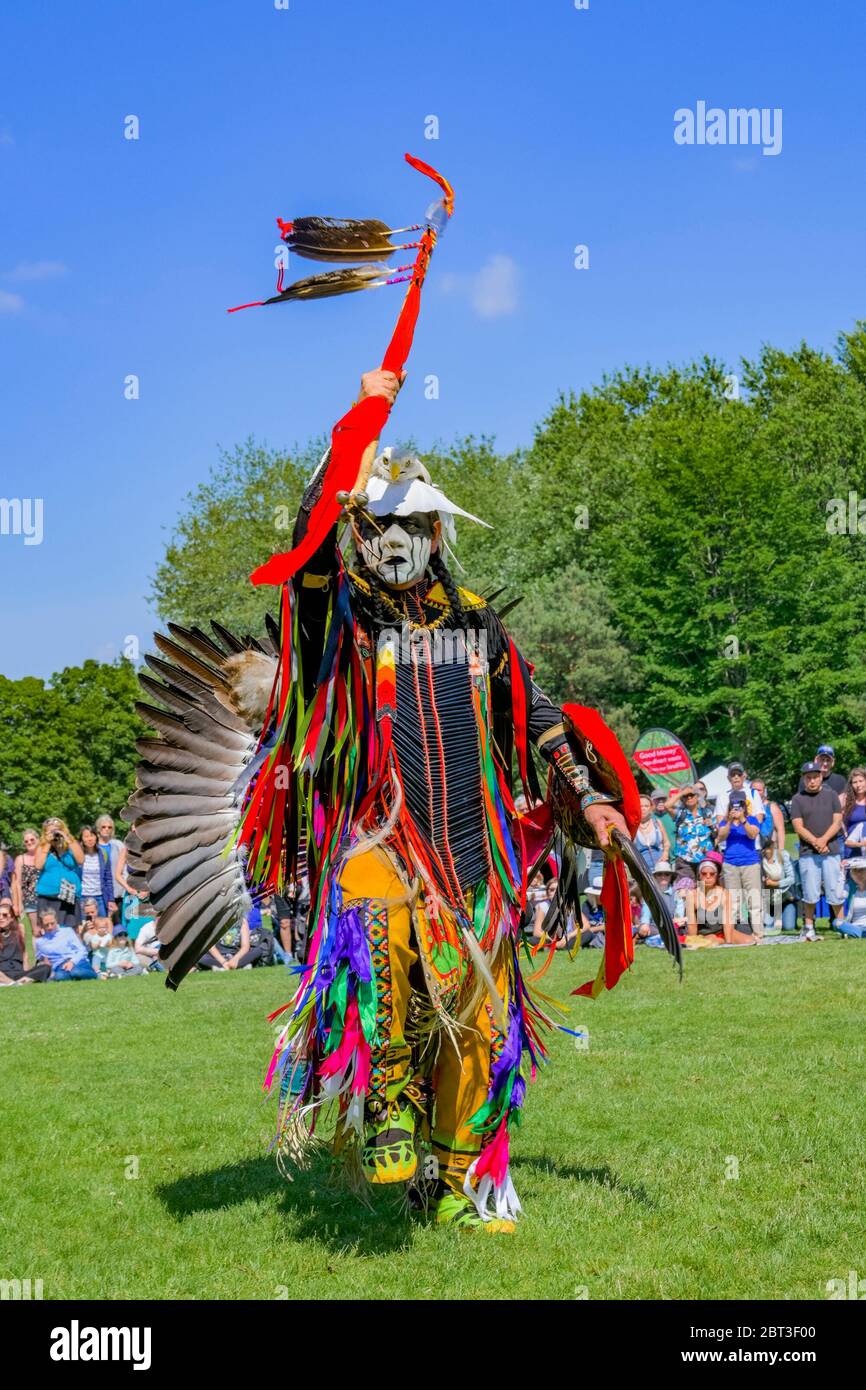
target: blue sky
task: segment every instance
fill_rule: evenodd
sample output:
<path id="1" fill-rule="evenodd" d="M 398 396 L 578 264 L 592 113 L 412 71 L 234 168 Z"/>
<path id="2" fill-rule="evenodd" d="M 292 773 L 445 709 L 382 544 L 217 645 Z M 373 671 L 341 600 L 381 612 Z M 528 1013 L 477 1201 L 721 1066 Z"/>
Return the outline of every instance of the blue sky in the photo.
<path id="1" fill-rule="evenodd" d="M 688 0 L 594 0 L 582 11 L 571 1 L 375 6 L 344 0 L 211 0 L 93 0 L 77 6 L 50 0 L 0 19 L 0 367 L 3 391 L 0 498 L 43 498 L 43 543 L 0 533 L 4 675 L 43 675 L 91 656 L 110 658 L 131 633 L 147 648 L 154 621 L 146 601 L 150 577 L 186 495 L 225 448 L 249 436 L 281 448 L 325 432 L 353 398 L 360 370 L 378 364 L 399 305 L 400 290 L 226 315 L 225 308 L 272 292 L 275 217 L 327 212 L 413 222 L 428 203 L 427 185 L 401 161 L 407 149 L 444 169 L 456 187 L 457 212 L 432 266 L 408 382 L 392 420 L 391 439 L 411 434 L 423 445 L 465 434 L 493 434 L 503 448 L 526 443 L 560 389 L 588 387 L 622 363 L 677 362 L 708 352 L 735 366 L 767 341 L 791 347 L 802 338 L 826 348 L 864 312 L 863 49 L 866 25 L 862 0 L 771 0 L 710 5 Z M 769 157 L 753 146 L 677 145 L 673 112 L 697 105 L 782 109 L 782 152 Z M 589 246 L 589 270 L 574 269 L 575 245 Z M 439 400 L 425 400 L 423 379 L 439 376 Z M 123 139 L 126 116 L 139 117 L 140 139 Z M 128 374 L 140 378 L 139 400 L 123 398 Z M 425 140 L 426 117 L 438 118 L 439 139 Z"/>

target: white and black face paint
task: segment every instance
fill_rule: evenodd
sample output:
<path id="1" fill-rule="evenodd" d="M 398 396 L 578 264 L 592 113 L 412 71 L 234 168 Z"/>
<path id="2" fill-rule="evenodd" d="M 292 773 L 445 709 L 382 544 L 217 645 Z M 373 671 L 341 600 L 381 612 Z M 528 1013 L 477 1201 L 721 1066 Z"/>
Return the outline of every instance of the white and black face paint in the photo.
<path id="1" fill-rule="evenodd" d="M 361 552 L 364 562 L 386 586 L 401 589 L 413 586 L 424 576 L 430 559 L 434 535 L 435 515 L 421 512 L 404 517 L 392 515 L 374 519 L 381 530 L 376 529 L 369 520 L 363 519 L 360 524 Z"/>

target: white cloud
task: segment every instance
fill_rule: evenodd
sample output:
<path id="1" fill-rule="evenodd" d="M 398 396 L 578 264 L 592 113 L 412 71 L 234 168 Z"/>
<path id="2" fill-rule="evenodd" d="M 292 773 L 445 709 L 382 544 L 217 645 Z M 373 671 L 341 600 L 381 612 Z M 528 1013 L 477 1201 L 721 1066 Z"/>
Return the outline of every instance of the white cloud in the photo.
<path id="1" fill-rule="evenodd" d="M 20 295 L 8 292 L 0 289 L 0 314 L 12 314 L 20 312 L 24 306 L 24 300 Z"/>
<path id="2" fill-rule="evenodd" d="M 4 274 L 5 279 L 18 283 L 39 281 L 65 274 L 67 268 L 62 262 L 45 260 L 34 262 L 21 262 L 12 270 Z"/>
<path id="3" fill-rule="evenodd" d="M 445 292 L 466 298 L 480 318 L 500 317 L 514 313 L 518 304 L 518 267 L 511 257 L 503 254 L 494 254 L 476 273 L 464 274 L 449 273 L 444 276 L 441 283 Z"/>

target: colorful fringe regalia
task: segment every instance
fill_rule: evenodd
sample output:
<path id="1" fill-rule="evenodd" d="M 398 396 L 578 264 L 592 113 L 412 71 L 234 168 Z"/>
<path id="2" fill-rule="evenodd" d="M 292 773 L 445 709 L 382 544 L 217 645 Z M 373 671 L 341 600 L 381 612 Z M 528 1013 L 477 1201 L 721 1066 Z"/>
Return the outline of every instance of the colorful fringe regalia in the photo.
<path id="1" fill-rule="evenodd" d="M 481 1215 L 513 1218 L 519 1209 L 508 1166 L 509 1131 L 520 1119 L 527 1083 L 547 1056 L 542 1035 L 552 1022 L 527 989 L 519 959 L 527 880 L 551 843 L 557 804 L 564 815 L 572 787 L 558 757 L 552 758 L 559 799 L 541 799 L 528 746 L 534 740 L 546 756 L 560 754 L 577 774 L 577 793 L 596 787 L 599 798 L 619 802 L 633 828 L 638 819 L 637 791 L 615 738 L 593 712 L 592 742 L 580 743 L 580 706 L 569 707 L 566 718 L 533 685 L 528 668 L 487 603 L 459 589 L 459 616 L 441 583 L 424 583 L 414 595 L 384 594 L 390 630 L 377 627 L 374 588 L 362 574 L 350 572 L 332 541 L 283 589 L 280 663 L 260 752 L 263 760 L 239 831 L 255 884 L 277 890 L 293 877 L 305 844 L 311 891 L 310 950 L 295 999 L 274 1015 L 280 1031 L 264 1086 L 280 1093 L 279 1148 L 300 1163 L 329 1103 L 336 1109 L 336 1148 L 363 1141 L 365 1125 L 402 1101 L 415 1107 L 419 1136 L 431 1144 L 438 1174 L 475 1204 Z M 621 864 L 611 866 L 604 976 L 585 990 L 613 985 L 632 958 L 630 920 Z M 532 810 L 519 816 L 511 793 L 513 754 Z M 569 757 L 574 746 L 602 773 L 592 780 Z M 589 844 L 591 836 L 573 804 L 571 832 Z"/>
<path id="2" fill-rule="evenodd" d="M 155 703 L 138 707 L 159 736 L 138 741 L 142 760 L 130 805 L 129 868 L 159 910 L 160 953 L 171 989 L 248 910 L 247 882 L 262 893 L 297 882 L 305 863 L 310 882 L 309 948 L 294 1000 L 274 1015 L 280 1034 L 265 1084 L 280 1095 L 279 1151 L 299 1162 L 333 1110 L 336 1148 L 359 1153 L 362 1171 L 373 1182 L 407 1181 L 417 1173 L 416 1140 L 435 1158 L 437 1219 L 509 1222 L 520 1208 L 508 1171 L 509 1130 L 520 1120 L 527 1082 L 545 1059 L 543 1035 L 551 1020 L 530 993 L 520 967 L 521 932 L 528 880 L 558 834 L 566 845 L 595 843 L 586 812 L 599 800 L 614 804 L 632 834 L 639 820 L 637 790 L 617 741 L 597 714 L 580 706 L 554 707 L 533 682 L 527 665 L 487 602 L 455 585 L 442 559 L 461 511 L 434 486 L 421 460 L 374 454 L 394 393 L 366 391 L 334 428 L 329 452 L 304 496 L 292 551 L 271 557 L 251 578 L 278 586 L 281 618 L 264 645 L 212 623 L 213 634 L 171 624 L 141 683 Z M 405 281 L 408 287 L 381 368 L 398 383 L 410 350 L 431 255 L 455 205 L 449 181 L 408 154 L 408 164 L 435 183 L 442 197 L 426 214 L 413 266 L 386 272 L 396 230 L 376 219 L 304 218 L 280 224 L 283 238 L 298 255 L 337 263 L 340 269 L 279 287 L 268 303 L 297 301 Z M 625 836 L 610 848 L 603 887 L 607 942 L 600 976 L 576 992 L 594 994 L 614 985 L 633 957 L 624 859 L 632 852 Z M 559 918 L 581 911 L 573 875 L 560 874 Z M 349 519 L 355 544 L 348 564 L 337 540 L 338 524 Z M 530 745 L 551 765 L 546 795 L 539 787 Z M 518 812 L 512 793 L 513 760 L 529 808 Z M 414 578 L 400 585 L 395 577 L 401 563 Z"/>

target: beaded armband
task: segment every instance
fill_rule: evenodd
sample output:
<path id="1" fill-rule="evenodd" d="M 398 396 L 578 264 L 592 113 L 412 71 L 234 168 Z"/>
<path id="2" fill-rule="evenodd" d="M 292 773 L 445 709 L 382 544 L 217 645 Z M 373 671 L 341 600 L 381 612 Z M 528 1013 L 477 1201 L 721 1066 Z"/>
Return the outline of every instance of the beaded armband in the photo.
<path id="1" fill-rule="evenodd" d="M 582 812 L 585 812 L 588 806 L 595 804 L 614 804 L 615 798 L 602 792 L 595 791 L 591 790 L 583 794 L 580 799 L 580 807 Z"/>
<path id="2" fill-rule="evenodd" d="M 587 766 L 576 764 L 571 750 L 567 742 L 563 741 L 560 745 L 550 750 L 549 757 L 552 764 L 560 775 L 564 778 L 577 793 L 581 796 L 591 791 Z"/>

